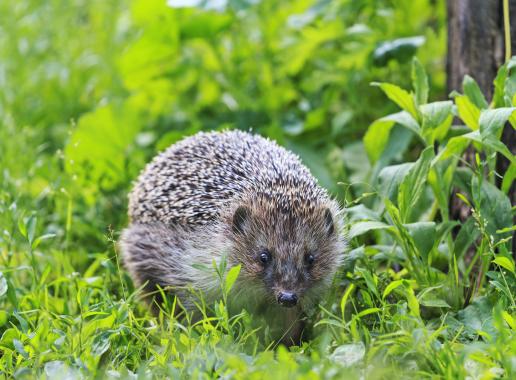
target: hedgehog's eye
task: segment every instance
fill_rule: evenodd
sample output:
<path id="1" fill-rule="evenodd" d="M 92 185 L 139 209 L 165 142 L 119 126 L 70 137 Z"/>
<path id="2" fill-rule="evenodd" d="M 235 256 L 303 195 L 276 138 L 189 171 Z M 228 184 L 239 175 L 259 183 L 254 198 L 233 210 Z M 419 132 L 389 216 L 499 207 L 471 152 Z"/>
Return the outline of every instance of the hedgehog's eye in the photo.
<path id="1" fill-rule="evenodd" d="M 263 265 L 264 265 L 268 264 L 271 259 L 271 255 L 269 251 L 268 250 L 264 250 L 260 253 L 259 258 L 259 259 Z"/>
<path id="2" fill-rule="evenodd" d="M 308 267 L 311 267 L 313 264 L 315 260 L 315 256 L 313 254 L 309 253 L 305 255 L 305 262 Z"/>

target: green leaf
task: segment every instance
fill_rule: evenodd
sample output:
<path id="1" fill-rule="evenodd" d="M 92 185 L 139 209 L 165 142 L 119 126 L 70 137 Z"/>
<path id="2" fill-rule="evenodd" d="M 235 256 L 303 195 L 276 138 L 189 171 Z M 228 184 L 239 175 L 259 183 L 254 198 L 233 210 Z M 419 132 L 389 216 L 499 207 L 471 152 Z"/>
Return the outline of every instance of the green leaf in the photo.
<path id="1" fill-rule="evenodd" d="M 340 303 L 341 315 L 344 316 L 347 300 L 355 288 L 355 286 L 352 282 L 347 288 L 344 294 L 343 295 Z"/>
<path id="2" fill-rule="evenodd" d="M 382 42 L 373 52 L 373 63 L 377 66 L 384 66 L 391 60 L 395 60 L 399 62 L 407 62 L 416 52 L 417 48 L 425 43 L 425 37 L 421 36 L 415 36 L 413 37 L 399 38 L 394 40 Z"/>
<path id="3" fill-rule="evenodd" d="M 420 300 L 421 305 L 428 307 L 443 308 L 451 308 L 451 306 L 445 301 L 441 299 L 433 298 L 427 298 L 425 297 L 421 299 Z"/>
<path id="4" fill-rule="evenodd" d="M 509 118 L 516 109 L 515 107 L 504 107 L 506 108 L 501 108 L 489 110 L 483 110 L 480 115 L 479 121 L 480 133 L 483 138 L 485 138 L 488 136 L 492 136 L 498 139 L 505 124 Z"/>
<path id="5" fill-rule="evenodd" d="M 365 149 L 368 156 L 369 160 L 373 163 L 377 162 L 381 155 L 389 139 L 389 135 L 392 128 L 395 124 L 395 122 L 391 120 L 386 120 L 380 119 L 372 123 L 369 127 L 363 139 Z"/>
<path id="6" fill-rule="evenodd" d="M 418 59 L 414 55 L 412 62 L 412 72 L 411 70 L 412 83 L 415 93 L 417 105 L 422 105 L 427 103 L 429 90 L 428 79 L 424 68 Z"/>
<path id="7" fill-rule="evenodd" d="M 334 352 L 330 356 L 330 360 L 339 364 L 344 367 L 350 367 L 358 364 L 362 362 L 366 352 L 364 344 L 361 342 L 355 343 L 342 345 L 337 347 Z"/>
<path id="8" fill-rule="evenodd" d="M 421 113 L 423 117 L 422 132 L 426 140 L 431 145 L 435 139 L 441 140 L 445 138 L 452 123 L 453 117 L 452 109 L 453 103 L 450 101 L 441 101 L 427 104 L 420 107 Z"/>
<path id="9" fill-rule="evenodd" d="M 382 169 L 378 175 L 379 183 L 379 191 L 382 196 L 387 198 L 394 202 L 397 198 L 399 192 L 398 190 L 401 183 L 407 174 L 411 169 L 414 165 L 414 163 L 404 163 L 404 164 L 388 166 Z"/>
<path id="10" fill-rule="evenodd" d="M 398 196 L 398 204 L 401 217 L 404 222 L 408 221 L 410 214 L 423 194 L 428 175 L 434 155 L 433 147 L 428 147 L 422 152 L 420 157 L 411 168 L 400 185 Z"/>
<path id="11" fill-rule="evenodd" d="M 228 272 L 226 276 L 225 283 L 225 287 L 224 289 L 227 295 L 232 288 L 239 275 L 241 269 L 241 265 L 240 264 L 231 268 Z"/>
<path id="12" fill-rule="evenodd" d="M 481 195 L 480 204 L 478 204 L 478 200 L 476 200 L 475 207 L 482 217 L 487 220 L 486 230 L 491 236 L 496 236 L 496 231 L 509 227 L 513 225 L 512 220 L 511 203 L 508 197 L 499 189 L 494 185 L 486 181 L 483 181 L 481 187 Z M 478 187 L 478 178 L 475 176 L 472 181 L 472 188 L 475 189 Z"/>
<path id="13" fill-rule="evenodd" d="M 54 238 L 57 235 L 55 234 L 45 234 L 36 238 L 32 244 L 32 248 L 35 249 L 39 246 L 42 241 Z"/>
<path id="14" fill-rule="evenodd" d="M 501 256 L 497 256 L 492 262 L 504 268 L 510 272 L 514 274 L 515 272 L 515 266 L 514 261 L 507 257 Z"/>
<path id="15" fill-rule="evenodd" d="M 482 109 L 488 109 L 488 104 L 483 94 L 478 85 L 474 79 L 468 75 L 465 75 L 463 82 L 463 86 L 464 94 L 470 99 L 472 103 L 476 105 L 477 108 Z"/>
<path id="16" fill-rule="evenodd" d="M 384 291 L 382 297 L 384 299 L 394 290 L 400 286 L 403 285 L 403 280 L 395 280 L 390 283 L 387 286 Z"/>
<path id="17" fill-rule="evenodd" d="M 110 348 L 111 344 L 110 338 L 111 336 L 111 332 L 109 331 L 105 331 L 95 336 L 93 340 L 91 348 L 91 352 L 94 356 L 99 357 L 101 356 Z"/>
<path id="18" fill-rule="evenodd" d="M 501 188 L 504 193 L 507 195 L 512 184 L 516 179 L 516 163 L 512 162 L 511 163 L 505 174 L 503 179 Z"/>
<path id="19" fill-rule="evenodd" d="M 465 254 L 469 247 L 475 242 L 478 237 L 480 233 L 476 227 L 475 222 L 473 218 L 468 218 L 466 222 L 462 224 L 454 243 L 454 256 L 458 258 L 462 258 Z"/>
<path id="20" fill-rule="evenodd" d="M 469 133 L 451 138 L 446 145 L 445 149 L 440 152 L 438 158 L 440 160 L 444 160 L 453 156 L 460 156 L 462 153 L 472 141 L 476 142 L 497 152 L 503 155 L 512 163 L 516 163 L 516 158 L 503 143 L 493 136 L 489 135 L 485 137 L 482 136 L 479 130 L 477 130 Z"/>
<path id="21" fill-rule="evenodd" d="M 375 83 L 377 82 L 371 84 L 379 87 L 387 96 L 390 99 L 394 102 L 401 108 L 409 113 L 414 119 L 419 120 L 419 114 L 413 96 L 405 90 L 395 85 L 388 83 Z"/>
<path id="22" fill-rule="evenodd" d="M 66 169 L 69 174 L 76 175 L 79 184 L 94 189 L 112 189 L 117 185 L 128 180 L 126 162 L 129 157 L 127 153 L 128 146 L 133 142 L 141 127 L 137 112 L 128 104 L 118 106 L 110 104 L 99 108 L 92 112 L 83 115 L 79 121 L 76 129 L 72 135 L 71 140 L 65 149 L 66 159 Z"/>
<path id="23" fill-rule="evenodd" d="M 471 102 L 467 96 L 463 95 L 459 95 L 454 98 L 457 109 L 458 115 L 463 122 L 472 130 L 479 130 L 479 125 L 480 109 L 476 105 Z"/>
<path id="24" fill-rule="evenodd" d="M 499 68 L 496 76 L 493 82 L 494 84 L 493 106 L 496 108 L 506 106 L 504 98 L 504 94 L 505 84 L 508 72 L 507 65 L 506 63 Z"/>
<path id="25" fill-rule="evenodd" d="M 374 221 L 363 221 L 352 224 L 350 230 L 348 234 L 348 238 L 351 239 L 371 231 L 381 229 L 392 229 L 391 226 L 382 222 Z"/>
<path id="26" fill-rule="evenodd" d="M 404 225 L 407 229 L 412 237 L 421 257 L 427 262 L 429 254 L 435 244 L 437 235 L 436 224 L 433 222 L 417 222 Z"/>
<path id="27" fill-rule="evenodd" d="M 23 344 L 20 340 L 16 339 L 13 339 L 13 344 L 15 348 L 16 351 L 25 359 L 29 359 L 29 355 L 25 349 Z"/>
<path id="28" fill-rule="evenodd" d="M 491 299 L 485 297 L 481 297 L 476 299 L 468 306 L 464 309 L 458 312 L 458 319 L 464 324 L 466 332 L 475 337 L 480 332 L 486 332 L 492 335 L 495 331 L 492 321 L 492 312 L 494 305 Z"/>
<path id="29" fill-rule="evenodd" d="M 384 151 L 389 139 L 391 130 L 394 125 L 398 124 L 410 130 L 420 137 L 422 138 L 420 127 L 415 119 L 406 111 L 402 111 L 377 120 L 370 125 L 364 137 L 364 146 L 371 162 L 374 163 L 378 161 Z"/>

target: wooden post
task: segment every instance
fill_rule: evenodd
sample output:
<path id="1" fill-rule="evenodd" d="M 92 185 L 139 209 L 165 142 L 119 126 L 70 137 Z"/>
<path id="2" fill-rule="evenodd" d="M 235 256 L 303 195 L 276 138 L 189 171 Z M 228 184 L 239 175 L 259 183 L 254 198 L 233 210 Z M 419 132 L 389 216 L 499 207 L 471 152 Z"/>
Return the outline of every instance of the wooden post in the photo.
<path id="1" fill-rule="evenodd" d="M 448 22 L 447 86 L 449 93 L 453 90 L 461 90 L 462 78 L 467 74 L 473 77 L 478 83 L 489 102 L 493 93 L 493 82 L 498 68 L 504 63 L 504 45 L 503 0 L 447 0 Z M 454 219 L 463 220 L 469 215 L 470 211 L 467 206 L 453 197 L 450 206 L 450 214 Z M 509 8 L 510 10 L 512 53 L 516 55 L 516 0 L 510 0 Z M 502 140 L 515 155 L 516 153 L 516 133 L 511 125 L 506 125 L 503 132 Z M 497 165 L 497 172 L 503 176 L 509 165 L 509 161 L 499 154 Z M 509 191 L 509 197 L 514 207 L 516 200 L 516 186 L 514 182 Z M 469 162 L 473 162 L 473 154 L 470 150 L 465 153 L 465 159 Z M 516 259 L 516 236 L 513 234 L 513 251 Z"/>

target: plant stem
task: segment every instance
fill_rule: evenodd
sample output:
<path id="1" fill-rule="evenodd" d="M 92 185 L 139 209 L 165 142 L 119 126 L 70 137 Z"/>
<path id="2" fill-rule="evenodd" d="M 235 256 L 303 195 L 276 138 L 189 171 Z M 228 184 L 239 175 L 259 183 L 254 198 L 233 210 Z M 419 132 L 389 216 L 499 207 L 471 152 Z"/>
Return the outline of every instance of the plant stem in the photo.
<path id="1" fill-rule="evenodd" d="M 503 10 L 504 20 L 505 42 L 505 60 L 506 62 L 510 60 L 511 56 L 511 42 L 510 29 L 509 8 L 509 0 L 503 0 Z"/>

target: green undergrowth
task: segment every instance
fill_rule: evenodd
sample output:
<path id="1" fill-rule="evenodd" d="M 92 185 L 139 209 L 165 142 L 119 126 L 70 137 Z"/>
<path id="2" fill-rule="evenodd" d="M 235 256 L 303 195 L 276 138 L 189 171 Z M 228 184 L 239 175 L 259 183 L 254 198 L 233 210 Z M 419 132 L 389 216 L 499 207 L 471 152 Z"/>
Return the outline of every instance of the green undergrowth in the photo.
<path id="1" fill-rule="evenodd" d="M 28 1 L 0 6 L 0 62 L 0 262 L 0 378 L 234 378 L 379 379 L 388 378 L 483 379 L 516 377 L 516 277 L 512 246 L 514 210 L 507 195 L 516 175 L 516 160 L 500 139 L 503 126 L 516 126 L 516 62 L 514 58 L 498 70 L 492 101 L 487 101 L 472 78 L 465 77 L 462 92 L 453 92 L 447 100 L 428 103 L 429 98 L 442 98 L 443 71 L 435 57 L 442 57 L 443 2 L 409 1 L 362 1 L 227 2 L 226 9 L 171 8 L 162 1 L 133 1 L 129 10 L 124 2 Z M 257 316 L 225 307 L 239 269 L 217 268 L 224 298 L 214 304 L 198 303 L 204 318 L 193 318 L 172 298 L 154 315 L 120 263 L 116 242 L 126 222 L 126 195 L 136 174 L 156 151 L 184 136 L 206 129 L 251 127 L 296 151 L 346 208 L 349 250 L 329 292 L 307 317 L 308 330 L 303 345 L 287 348 L 267 337 L 267 325 L 257 329 Z M 449 214 L 450 202 L 460 202 L 467 214 L 458 222 Z M 497 173 L 497 162 L 502 156 L 509 162 L 507 173 Z"/>

